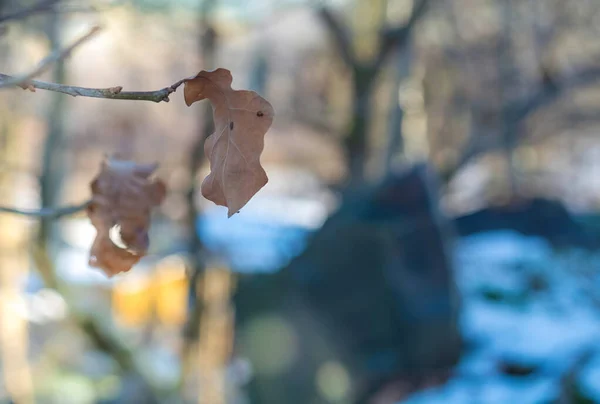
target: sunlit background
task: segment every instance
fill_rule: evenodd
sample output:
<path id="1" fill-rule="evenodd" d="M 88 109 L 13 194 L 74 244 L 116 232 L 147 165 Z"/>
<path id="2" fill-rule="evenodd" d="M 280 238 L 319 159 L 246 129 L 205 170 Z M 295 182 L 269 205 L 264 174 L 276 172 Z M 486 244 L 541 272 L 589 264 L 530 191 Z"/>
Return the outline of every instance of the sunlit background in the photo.
<path id="1" fill-rule="evenodd" d="M 90 198 L 90 183 L 107 153 L 142 163 L 159 162 L 158 176 L 168 184 L 167 198 L 153 215 L 150 253 L 129 272 L 110 278 L 87 264 L 95 230 L 83 212 L 55 219 L 0 213 L 0 403 L 394 404 L 441 403 L 489 404 L 600 403 L 600 2 L 593 0 L 144 0 L 122 1 L 0 0 L 0 74 L 25 75 L 41 61 L 97 25 L 102 30 L 34 78 L 42 81 L 92 88 L 123 87 L 125 91 L 156 91 L 201 71 L 224 67 L 232 72 L 234 89 L 252 89 L 270 101 L 276 112 L 261 160 L 270 182 L 235 216 L 201 197 L 199 185 L 208 172 L 202 141 L 213 130 L 210 104 L 185 105 L 181 88 L 165 103 L 75 97 L 39 89 L 0 88 L 0 207 L 29 210 L 78 204 Z"/>

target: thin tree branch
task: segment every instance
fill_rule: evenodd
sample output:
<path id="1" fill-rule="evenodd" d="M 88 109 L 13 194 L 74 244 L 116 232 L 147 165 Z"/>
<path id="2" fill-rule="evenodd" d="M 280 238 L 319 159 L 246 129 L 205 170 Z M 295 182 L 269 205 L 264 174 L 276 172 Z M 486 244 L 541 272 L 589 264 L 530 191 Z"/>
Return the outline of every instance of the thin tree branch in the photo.
<path id="1" fill-rule="evenodd" d="M 380 49 L 373 63 L 374 70 L 378 72 L 387 57 L 393 49 L 403 45 L 408 39 L 414 27 L 419 20 L 425 13 L 429 0 L 414 0 L 412 12 L 407 22 L 403 25 L 399 27 L 385 31 L 381 35 Z"/>
<path id="2" fill-rule="evenodd" d="M 102 29 L 96 25 L 87 33 L 76 40 L 66 48 L 57 50 L 53 52 L 41 61 L 39 63 L 36 67 L 29 72 L 19 76 L 7 78 L 3 75 L 0 84 L 0 89 L 10 87 L 19 86 L 24 88 L 28 88 L 30 83 L 29 82 L 32 78 L 42 73 L 46 70 L 53 64 L 69 56 L 72 51 L 98 33 Z"/>
<path id="3" fill-rule="evenodd" d="M 38 218 L 50 218 L 54 219 L 74 214 L 84 210 L 87 208 L 91 201 L 88 200 L 83 203 L 76 205 L 62 207 L 52 208 L 42 208 L 38 210 L 27 210 L 0 206 L 0 213 L 7 213 Z"/>
<path id="4" fill-rule="evenodd" d="M 600 80 L 600 66 L 596 66 L 584 69 L 572 75 L 561 83 L 548 82 L 535 94 L 522 102 L 511 104 L 509 117 L 517 121 L 521 121 L 532 113 L 552 103 L 561 95 L 567 91 L 594 83 Z"/>
<path id="5" fill-rule="evenodd" d="M 21 20 L 37 14 L 45 13 L 52 14 L 84 13 L 94 13 L 113 7 L 110 5 L 105 5 L 104 7 L 96 5 L 65 4 L 61 4 L 59 0 L 45 0 L 47 1 L 42 1 L 30 7 L 15 11 L 4 15 L 0 15 L 0 26 L 14 20 Z"/>
<path id="6" fill-rule="evenodd" d="M 91 88 L 65 85 L 34 80 L 29 81 L 27 87 L 23 86 L 26 89 L 33 88 L 66 94 L 75 97 L 79 96 L 93 98 L 98 98 L 122 100 L 130 100 L 160 102 L 169 102 L 169 95 L 174 92 L 179 86 L 185 82 L 185 78 L 177 82 L 172 85 L 159 90 L 151 91 L 122 91 L 122 87 L 118 86 L 106 88 Z M 12 78 L 10 76 L 0 73 L 0 87 L 3 80 Z"/>
<path id="7" fill-rule="evenodd" d="M 11 20 L 22 19 L 30 16 L 36 14 L 53 10 L 54 7 L 58 0 L 44 0 L 31 6 L 5 15 L 0 16 L 0 24 L 4 23 Z"/>
<path id="8" fill-rule="evenodd" d="M 357 64 L 357 61 L 352 47 L 352 43 L 348 33 L 341 22 L 337 18 L 331 10 L 325 6 L 321 6 L 318 11 L 320 17 L 325 24 L 337 46 L 338 51 L 339 51 L 344 61 L 348 66 L 353 67 Z"/>
<path id="9" fill-rule="evenodd" d="M 176 91 L 176 89 L 187 80 L 183 79 L 169 86 L 159 90 L 151 91 L 123 91 L 121 86 L 106 88 L 91 88 L 72 86 L 55 83 L 44 82 L 36 80 L 32 80 L 28 82 L 28 86 L 21 86 L 27 89 L 33 88 L 66 94 L 75 97 L 79 96 L 84 97 L 123 100 L 151 101 L 158 103 L 162 101 L 169 102 L 169 95 Z M 2 80 L 10 79 L 10 76 L 0 73 L 0 89 L 2 86 Z"/>
<path id="10" fill-rule="evenodd" d="M 594 66 L 579 70 L 568 78 L 555 82 L 545 82 L 537 92 L 523 100 L 519 102 L 513 102 L 506 106 L 503 115 L 509 126 L 507 130 L 513 131 L 517 129 L 523 122 L 527 118 L 537 111 L 555 102 L 561 95 L 585 86 L 596 83 L 600 80 L 600 66 Z M 488 143 L 484 143 L 478 131 L 474 131 L 471 135 L 463 152 L 455 164 L 444 172 L 442 176 L 447 183 L 454 175 L 473 158 L 483 152 L 487 151 L 494 146 Z"/>

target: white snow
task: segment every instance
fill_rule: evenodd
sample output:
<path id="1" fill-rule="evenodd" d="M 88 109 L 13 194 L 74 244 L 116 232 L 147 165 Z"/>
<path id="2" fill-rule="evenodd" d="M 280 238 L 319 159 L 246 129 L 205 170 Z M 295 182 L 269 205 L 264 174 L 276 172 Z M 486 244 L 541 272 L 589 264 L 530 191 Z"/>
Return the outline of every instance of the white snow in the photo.
<path id="1" fill-rule="evenodd" d="M 461 328 L 466 339 L 475 343 L 476 348 L 465 354 L 455 370 L 455 376 L 442 386 L 415 393 L 401 403 L 408 404 L 460 403 L 497 404 L 511 403 L 530 404 L 552 401 L 559 394 L 561 377 L 570 370 L 581 353 L 594 348 L 600 340 L 600 308 L 594 295 L 598 257 L 592 257 L 582 252 L 556 253 L 541 239 L 526 237 L 510 231 L 503 231 L 477 235 L 462 239 L 459 243 L 456 256 L 457 280 L 464 299 L 461 320 Z M 595 353 L 593 359 L 579 372 L 578 383 L 582 392 L 600 403 L 600 355 Z M 498 366 L 502 360 L 525 366 L 534 366 L 535 370 L 527 376 L 504 375 Z M 502 295 L 520 293 L 524 298 L 518 302 L 486 299 L 481 290 L 493 290 Z M 530 288 L 532 276 L 541 278 L 546 286 L 535 290 Z"/>

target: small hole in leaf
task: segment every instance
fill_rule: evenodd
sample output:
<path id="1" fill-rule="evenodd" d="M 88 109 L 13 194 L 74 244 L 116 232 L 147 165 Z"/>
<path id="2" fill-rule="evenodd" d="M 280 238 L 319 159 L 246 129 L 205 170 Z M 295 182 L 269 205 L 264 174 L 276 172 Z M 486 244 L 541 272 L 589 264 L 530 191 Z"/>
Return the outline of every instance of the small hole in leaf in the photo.
<path id="1" fill-rule="evenodd" d="M 256 114 L 257 117 L 261 117 L 265 115 L 264 114 L 262 111 L 258 111 Z"/>
<path id="2" fill-rule="evenodd" d="M 109 237 L 112 242 L 118 247 L 122 249 L 127 249 L 127 247 L 123 240 L 121 236 L 121 226 L 119 225 L 115 225 L 110 228 L 109 233 Z"/>

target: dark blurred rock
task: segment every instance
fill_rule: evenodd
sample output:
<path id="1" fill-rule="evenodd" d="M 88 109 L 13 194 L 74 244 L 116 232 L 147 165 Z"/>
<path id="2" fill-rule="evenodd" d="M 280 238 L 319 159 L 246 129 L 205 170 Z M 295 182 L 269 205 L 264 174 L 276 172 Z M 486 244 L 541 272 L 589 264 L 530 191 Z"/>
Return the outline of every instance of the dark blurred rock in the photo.
<path id="1" fill-rule="evenodd" d="M 480 232 L 508 229 L 516 231 L 525 235 L 538 236 L 546 239 L 556 247 L 565 247 L 574 246 L 592 249 L 597 248 L 600 244 L 598 239 L 581 225 L 569 212 L 561 202 L 542 198 L 535 198 L 526 200 L 521 200 L 502 206 L 490 206 L 466 215 L 454 219 L 454 223 L 459 235 L 464 236 Z"/>
<path id="2" fill-rule="evenodd" d="M 446 371 L 456 363 L 460 354 L 461 340 L 456 322 L 459 305 L 452 274 L 448 223 L 437 207 L 436 186 L 428 167 L 421 165 L 405 172 L 392 175 L 375 187 L 347 193 L 340 208 L 313 237 L 304 253 L 277 275 L 251 275 L 240 278 L 236 300 L 238 338 L 237 345 L 238 353 L 251 359 L 255 368 L 255 376 L 250 386 L 252 404 L 273 403 L 303 404 L 341 402 L 362 402 L 398 378 L 424 379 L 431 375 Z"/>

